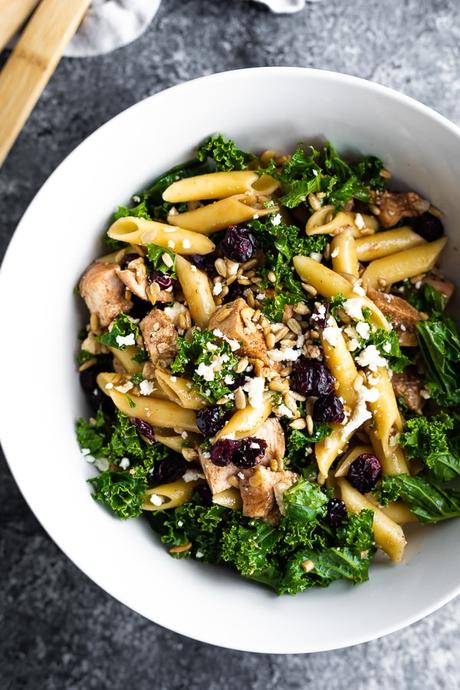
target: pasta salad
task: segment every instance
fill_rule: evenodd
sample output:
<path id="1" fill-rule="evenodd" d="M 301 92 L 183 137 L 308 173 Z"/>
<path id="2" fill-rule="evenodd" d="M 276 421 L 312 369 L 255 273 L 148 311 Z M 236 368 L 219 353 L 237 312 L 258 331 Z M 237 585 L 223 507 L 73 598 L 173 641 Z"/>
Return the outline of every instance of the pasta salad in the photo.
<path id="1" fill-rule="evenodd" d="M 347 163 L 329 142 L 321 150 L 300 145 L 290 156 L 267 150 L 258 156 L 238 149 L 234 142 L 214 134 L 198 148 L 193 159 L 159 176 L 148 189 L 134 196 L 130 207 L 119 207 L 105 237 L 103 255 L 88 266 L 77 287 L 91 317 L 80 334 L 79 377 L 94 416 L 77 420 L 76 431 L 82 454 L 98 471 L 89 481 L 94 498 L 123 519 L 144 515 L 172 556 L 225 565 L 241 575 L 289 594 L 344 579 L 356 584 L 368 579 L 369 564 L 380 549 L 395 563 L 403 559 L 407 523 L 432 523 L 460 516 L 460 490 L 454 484 L 460 473 L 460 341 L 454 320 L 444 312 L 454 288 L 437 267 L 446 242 L 441 212 L 417 193 L 389 191 L 390 174 L 376 156 L 364 156 Z"/>

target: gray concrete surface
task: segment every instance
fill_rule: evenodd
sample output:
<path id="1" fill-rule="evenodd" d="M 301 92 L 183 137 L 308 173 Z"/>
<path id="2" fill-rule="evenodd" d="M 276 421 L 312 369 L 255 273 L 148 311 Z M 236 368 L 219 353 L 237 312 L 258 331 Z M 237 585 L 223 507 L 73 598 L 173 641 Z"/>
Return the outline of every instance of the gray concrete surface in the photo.
<path id="1" fill-rule="evenodd" d="M 258 5 L 236 0 L 163 0 L 161 10 L 147 33 L 134 44 L 105 57 L 62 61 L 0 174 L 0 232 L 3 251 L 29 201 L 59 162 L 89 133 L 124 108 L 154 92 L 196 76 L 234 68 L 267 65 L 298 65 L 331 69 L 365 77 L 396 88 L 423 101 L 460 124 L 460 3 L 456 0 L 328 0 L 308 5 L 300 15 L 274 16 Z M 139 690 L 295 690 L 307 688 L 318 690 L 435 690 L 460 688 L 460 599 L 408 629 L 381 640 L 338 652 L 284 657 L 238 653 L 200 644 L 155 626 L 111 599 L 77 570 L 43 532 L 23 500 L 2 458 L 0 462 L 0 516 L 2 528 L 0 546 L 0 687 L 4 690 L 95 690 L 135 688 Z"/>

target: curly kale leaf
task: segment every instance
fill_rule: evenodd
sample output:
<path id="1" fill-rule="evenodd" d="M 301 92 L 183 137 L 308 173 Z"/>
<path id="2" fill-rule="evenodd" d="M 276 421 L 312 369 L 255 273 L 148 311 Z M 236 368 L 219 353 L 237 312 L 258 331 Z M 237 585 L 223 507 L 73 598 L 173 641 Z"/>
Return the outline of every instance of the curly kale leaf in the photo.
<path id="1" fill-rule="evenodd" d="M 447 301 L 445 295 L 437 290 L 430 284 L 422 282 L 418 287 L 408 279 L 401 284 L 403 292 L 403 297 L 413 306 L 418 310 L 431 315 L 441 315 L 445 309 Z"/>
<path id="2" fill-rule="evenodd" d="M 76 432 L 77 440 L 81 449 L 87 449 L 93 457 L 101 457 L 105 454 L 102 451 L 105 445 L 106 439 L 106 420 L 100 407 L 95 418 L 92 418 L 88 421 L 80 417 L 76 423 Z"/>
<path id="3" fill-rule="evenodd" d="M 417 336 L 427 377 L 426 384 L 432 397 L 441 406 L 454 406 L 460 404 L 460 338 L 454 320 L 450 318 L 440 318 L 435 317 L 417 323 Z"/>
<path id="4" fill-rule="evenodd" d="M 412 361 L 401 351 L 396 331 L 388 331 L 382 328 L 378 328 L 372 332 L 367 340 L 360 339 L 360 347 L 363 348 L 369 345 L 374 345 L 382 356 L 388 360 L 391 369 L 396 373 L 402 372 Z"/>
<path id="5" fill-rule="evenodd" d="M 449 481 L 460 475 L 460 420 L 445 413 L 441 413 L 432 417 L 415 417 L 407 421 L 406 430 L 401 434 L 399 443 L 404 447 L 409 459 L 418 459 L 422 461 L 438 480 Z"/>
<path id="6" fill-rule="evenodd" d="M 206 401 L 212 404 L 230 392 L 229 384 L 224 381 L 234 378 L 234 368 L 238 359 L 232 351 L 230 345 L 224 340 L 214 335 L 211 331 L 194 328 L 190 337 L 178 337 L 178 351 L 175 359 L 171 365 L 171 372 L 176 373 L 182 373 L 188 371 L 192 377 L 193 387 Z M 213 367 L 213 380 L 206 380 L 200 370 L 200 364 Z"/>
<path id="7" fill-rule="evenodd" d="M 147 254 L 147 259 L 152 268 L 164 274 L 176 277 L 175 265 L 176 261 L 176 254 L 170 250 L 153 244 L 146 244 Z M 171 257 L 170 258 L 172 263 L 169 266 L 164 260 L 164 255 Z"/>
<path id="8" fill-rule="evenodd" d="M 214 166 L 217 171 L 222 171 L 241 170 L 247 168 L 248 162 L 254 159 L 252 155 L 237 148 L 235 143 L 232 139 L 227 139 L 221 134 L 217 134 L 210 137 L 198 148 L 196 156 L 199 161 L 205 162 L 211 160 Z"/>
<path id="9" fill-rule="evenodd" d="M 407 503 L 412 513 L 414 513 L 421 522 L 428 523 L 434 523 L 460 516 L 460 490 L 452 488 L 445 488 L 435 480 L 430 479 L 426 476 L 417 475 L 412 477 L 407 474 L 383 477 L 381 489 L 381 499 L 384 504 L 401 498 Z"/>
<path id="10" fill-rule="evenodd" d="M 98 341 L 106 346 L 122 350 L 125 350 L 128 345 L 135 345 L 140 334 L 139 327 L 137 323 L 132 318 L 126 314 L 122 313 L 115 318 L 110 325 L 108 331 L 98 336 Z M 122 338 L 128 338 L 128 343 L 123 343 Z"/>
<path id="11" fill-rule="evenodd" d="M 307 480 L 303 479 L 298 481 L 285 492 L 283 497 L 285 516 L 288 521 L 307 523 L 316 520 L 325 516 L 328 499 L 328 495 L 324 493 L 320 486 Z"/>
<path id="12" fill-rule="evenodd" d="M 374 543 L 373 530 L 373 510 L 365 509 L 359 513 L 348 517 L 344 524 L 339 527 L 337 531 L 337 539 L 344 545 L 353 548 L 360 552 L 368 550 L 372 548 Z"/>
<path id="13" fill-rule="evenodd" d="M 147 482 L 143 479 L 136 478 L 128 471 L 114 472 L 108 470 L 100 473 L 98 476 L 88 480 L 93 489 L 93 498 L 97 501 L 107 506 L 121 519 L 133 518 L 139 516 L 142 511 L 142 506 L 147 486 Z"/>

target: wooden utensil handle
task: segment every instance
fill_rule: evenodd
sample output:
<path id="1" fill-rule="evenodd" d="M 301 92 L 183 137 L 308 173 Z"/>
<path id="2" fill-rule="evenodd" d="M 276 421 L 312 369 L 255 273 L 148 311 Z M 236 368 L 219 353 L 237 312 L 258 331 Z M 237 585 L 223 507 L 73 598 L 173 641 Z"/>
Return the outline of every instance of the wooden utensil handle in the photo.
<path id="1" fill-rule="evenodd" d="M 30 21 L 0 75 L 0 165 L 2 164 L 54 70 L 67 44 L 77 29 L 91 0 L 42 0 L 34 15 Z"/>
<path id="2" fill-rule="evenodd" d="M 0 0 L 0 52 L 5 47 L 10 39 L 30 15 L 40 0 Z"/>

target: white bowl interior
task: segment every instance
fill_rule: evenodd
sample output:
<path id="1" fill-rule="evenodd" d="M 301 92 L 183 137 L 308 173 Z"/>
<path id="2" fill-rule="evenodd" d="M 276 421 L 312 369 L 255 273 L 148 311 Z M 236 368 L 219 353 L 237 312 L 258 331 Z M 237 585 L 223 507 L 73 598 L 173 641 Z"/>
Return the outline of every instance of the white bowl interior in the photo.
<path id="1" fill-rule="evenodd" d="M 460 205 L 457 184 L 460 177 L 460 137 L 455 127 L 429 109 L 389 90 L 352 77 L 304 69 L 266 68 L 215 75 L 176 87 L 137 104 L 101 128 L 73 152 L 48 180 L 23 217 L 3 265 L 0 291 L 7 332 L 1 340 L 5 401 L 2 418 L 4 446 L 14 475 L 32 509 L 54 540 L 89 577 L 125 604 L 163 626 L 210 643 L 245 650 L 282 653 L 326 650 L 369 640 L 413 622 L 446 602 L 459 591 L 458 550 L 460 533 L 456 522 L 411 531 L 405 562 L 397 568 L 384 561 L 372 568 L 369 583 L 354 588 L 340 583 L 326 590 L 308 591 L 296 597 L 276 597 L 263 588 L 218 569 L 170 558 L 143 520 L 120 522 L 92 500 L 85 480 L 93 471 L 81 457 L 74 436 L 74 419 L 85 411 L 73 362 L 76 334 L 81 324 L 77 298 L 71 293 L 81 273 L 99 249 L 98 240 L 114 207 L 173 164 L 188 159 L 195 144 L 217 130 L 236 139 L 241 148 L 290 150 L 296 143 L 319 137 L 331 139 L 340 151 L 378 154 L 395 175 L 444 210 L 451 243 L 445 258 L 445 271 L 456 279 Z M 16 334 L 13 346 L 8 335 Z"/>

